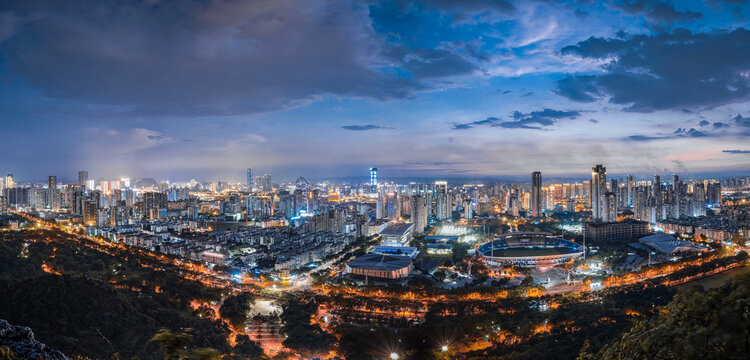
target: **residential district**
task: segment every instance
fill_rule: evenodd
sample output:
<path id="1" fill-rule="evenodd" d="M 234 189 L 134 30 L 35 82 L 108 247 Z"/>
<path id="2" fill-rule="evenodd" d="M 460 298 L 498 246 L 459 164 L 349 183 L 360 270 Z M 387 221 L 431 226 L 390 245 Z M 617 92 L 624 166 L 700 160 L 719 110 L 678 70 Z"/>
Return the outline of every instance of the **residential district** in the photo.
<path id="1" fill-rule="evenodd" d="M 425 280 L 443 291 L 469 291 L 489 286 L 502 293 L 476 293 L 472 299 L 507 297 L 509 291 L 521 291 L 523 297 L 581 293 L 651 281 L 671 285 L 741 266 L 747 257 L 720 263 L 741 253 L 750 234 L 750 177 L 720 178 L 681 178 L 678 173 L 668 177 L 609 176 L 604 165 L 594 165 L 589 176 L 577 181 L 545 181 L 539 171 L 532 172 L 528 182 L 450 183 L 446 181 L 397 183 L 381 180 L 377 168 L 371 168 L 366 182 L 307 181 L 303 176 L 292 182 L 273 182 L 270 174 L 255 176 L 253 168 L 246 169 L 246 182 L 175 182 L 145 178 L 91 178 L 87 171 L 79 171 L 77 181 L 65 183 L 50 175 L 47 182 L 17 181 L 12 173 L 0 179 L 0 205 L 9 231 L 39 228 L 62 230 L 108 253 L 118 249 L 182 268 L 181 276 L 209 286 L 236 291 L 255 289 L 257 295 L 273 300 L 276 292 L 311 290 L 329 296 L 318 305 L 312 320 L 326 330 L 330 324 L 385 324 L 401 328 L 423 323 L 432 303 L 445 301 L 430 292 L 414 304 L 401 304 L 397 311 L 386 305 L 355 306 L 344 300 L 360 296 L 377 302 L 383 300 L 383 291 L 398 286 L 421 290 Z M 247 328 L 247 332 L 268 354 L 289 350 L 285 341 Z M 685 267 L 713 264 L 701 273 L 680 273 Z M 462 351 L 481 349 L 479 338 L 463 344 Z M 43 264 L 44 272 L 59 273 L 50 262 Z M 556 305 L 546 301 L 534 304 L 541 309 Z M 280 311 L 276 305 L 267 305 L 268 313 Z"/>

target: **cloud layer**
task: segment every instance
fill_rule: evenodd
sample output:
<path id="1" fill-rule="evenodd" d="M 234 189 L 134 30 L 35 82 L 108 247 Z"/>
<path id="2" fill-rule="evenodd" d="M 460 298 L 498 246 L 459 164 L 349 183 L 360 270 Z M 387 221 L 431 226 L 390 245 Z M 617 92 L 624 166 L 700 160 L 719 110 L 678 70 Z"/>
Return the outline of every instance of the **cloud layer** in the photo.
<path id="1" fill-rule="evenodd" d="M 604 74 L 568 76 L 558 81 L 556 93 L 573 101 L 590 102 L 606 97 L 614 104 L 625 105 L 628 111 L 649 112 L 660 110 L 708 109 L 721 105 L 750 100 L 750 31 L 740 28 L 729 32 L 721 31 L 706 33 L 696 33 L 683 29 L 677 29 L 672 32 L 649 35 L 623 35 L 617 38 L 606 38 L 592 37 L 573 46 L 562 48 L 563 54 L 593 59 L 610 59 L 603 68 Z"/>

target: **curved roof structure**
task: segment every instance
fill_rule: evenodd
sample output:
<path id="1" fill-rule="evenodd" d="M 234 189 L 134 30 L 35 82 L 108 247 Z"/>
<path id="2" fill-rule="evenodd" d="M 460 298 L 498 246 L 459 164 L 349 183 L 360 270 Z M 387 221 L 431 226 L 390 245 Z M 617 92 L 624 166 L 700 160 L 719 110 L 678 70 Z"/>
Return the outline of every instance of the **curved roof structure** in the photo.
<path id="1" fill-rule="evenodd" d="M 482 257 L 493 263 L 499 263 L 507 265 L 532 266 L 547 264 L 553 265 L 566 262 L 571 259 L 583 256 L 585 249 L 582 245 L 560 238 L 554 237 L 547 233 L 510 233 L 500 235 L 495 239 L 480 246 L 477 250 Z"/>
<path id="2" fill-rule="evenodd" d="M 347 267 L 359 269 L 372 270 L 393 271 L 405 268 L 412 264 L 411 258 L 408 256 L 388 255 L 384 254 L 368 253 L 347 263 Z"/>

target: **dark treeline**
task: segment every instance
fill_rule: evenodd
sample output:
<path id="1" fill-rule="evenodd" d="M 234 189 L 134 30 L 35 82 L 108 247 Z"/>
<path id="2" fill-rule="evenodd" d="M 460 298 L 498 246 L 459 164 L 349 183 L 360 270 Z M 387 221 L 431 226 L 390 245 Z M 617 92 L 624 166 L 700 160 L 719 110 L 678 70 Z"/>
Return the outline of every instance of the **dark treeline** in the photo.
<path id="1" fill-rule="evenodd" d="M 163 328 L 190 333 L 193 346 L 214 349 L 223 354 L 257 352 L 257 346 L 242 340 L 235 350 L 228 343 L 229 330 L 224 323 L 200 316 L 202 312 L 191 310 L 190 301 L 219 301 L 227 294 L 181 278 L 176 270 L 158 271 L 142 266 L 153 259 L 138 259 L 133 256 L 113 256 L 90 249 L 72 240 L 66 240 L 68 235 L 56 231 L 34 230 L 0 232 L 0 317 L 12 323 L 31 327 L 37 335 L 49 345 L 71 356 L 81 355 L 93 358 L 107 358 L 115 356 L 126 358 L 157 359 L 161 357 L 158 344 L 150 339 Z M 45 265 L 49 272 L 43 271 Z"/>

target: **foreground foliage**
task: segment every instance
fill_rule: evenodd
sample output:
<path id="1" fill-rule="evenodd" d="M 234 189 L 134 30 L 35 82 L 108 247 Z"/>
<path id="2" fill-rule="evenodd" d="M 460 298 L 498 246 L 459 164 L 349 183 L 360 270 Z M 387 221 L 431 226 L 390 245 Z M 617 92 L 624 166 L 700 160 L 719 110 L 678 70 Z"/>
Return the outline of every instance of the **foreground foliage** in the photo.
<path id="1" fill-rule="evenodd" d="M 692 286 L 681 290 L 668 305 L 661 309 L 657 316 L 636 322 L 633 327 L 619 339 L 606 346 L 595 356 L 584 348 L 579 359 L 583 360 L 594 359 L 617 360 L 651 358 L 662 359 L 708 360 L 713 359 L 747 359 L 750 354 L 750 275 L 737 276 L 728 284 L 720 288 L 707 291 L 697 286 Z"/>

